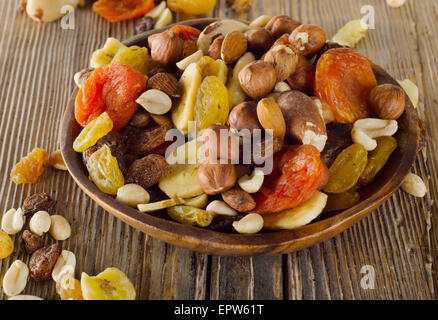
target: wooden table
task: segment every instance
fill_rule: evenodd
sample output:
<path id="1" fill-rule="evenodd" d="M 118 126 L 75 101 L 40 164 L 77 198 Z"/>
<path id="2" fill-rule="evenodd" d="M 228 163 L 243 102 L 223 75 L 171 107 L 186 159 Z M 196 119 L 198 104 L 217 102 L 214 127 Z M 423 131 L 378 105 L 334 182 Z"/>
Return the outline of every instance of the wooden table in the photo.
<path id="1" fill-rule="evenodd" d="M 49 151 L 57 150 L 59 122 L 74 85 L 73 76 L 75 72 L 87 66 L 91 52 L 103 45 L 108 36 L 125 40 L 134 34 L 133 21 L 114 24 L 107 23 L 88 8 L 78 9 L 75 15 L 75 30 L 63 30 L 58 22 L 43 24 L 32 21 L 27 15 L 17 13 L 18 0 L 2 0 L 0 4 L 0 130 L 0 176 L 2 183 L 0 190 L 0 212 L 21 205 L 25 197 L 37 192 L 49 192 L 57 201 L 56 212 L 66 217 L 72 224 L 72 235 L 61 247 L 73 251 L 77 256 L 76 278 L 83 272 L 93 275 L 113 265 L 126 272 L 136 287 L 138 299 L 437 299 L 438 281 L 435 268 L 438 262 L 438 213 L 432 199 L 437 197 L 438 147 L 436 139 L 430 139 L 427 147 L 419 157 L 413 170 L 428 181 L 430 192 L 424 199 L 416 199 L 400 190 L 379 209 L 358 224 L 332 239 L 292 254 L 269 257 L 221 257 L 199 254 L 167 244 L 147 236 L 116 219 L 96 205 L 75 184 L 67 172 L 57 171 L 49 168 L 36 185 L 14 185 L 9 177 L 11 167 L 34 147 L 42 147 Z M 409 78 L 419 85 L 420 91 L 419 114 L 427 119 L 430 137 L 438 137 L 438 114 L 435 110 L 438 102 L 438 4 L 436 0 L 408 1 L 402 8 L 392 9 L 383 0 L 256 0 L 248 18 L 252 19 L 261 14 L 288 14 L 303 22 L 320 24 L 330 37 L 349 20 L 361 18 L 361 5 L 370 4 L 375 8 L 375 28 L 356 48 L 390 72 L 397 79 Z M 24 292 L 52 300 L 57 298 L 54 282 L 38 283 L 30 280 Z M 16 248 L 12 256 L 0 262 L 0 279 L 14 259 L 30 260 L 19 244 L 19 238 L 15 237 Z M 234 17 L 233 13 L 222 0 L 209 16 Z M 374 290 L 366 278 L 371 275 L 375 275 Z M 0 299 L 6 297 L 0 289 Z"/>

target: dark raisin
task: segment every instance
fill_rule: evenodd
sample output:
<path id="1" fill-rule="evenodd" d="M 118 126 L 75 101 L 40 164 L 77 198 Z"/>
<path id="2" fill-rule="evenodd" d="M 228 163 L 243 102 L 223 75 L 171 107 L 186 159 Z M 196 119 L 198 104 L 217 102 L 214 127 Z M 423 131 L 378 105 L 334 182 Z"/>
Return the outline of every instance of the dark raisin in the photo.
<path id="1" fill-rule="evenodd" d="M 321 159 L 326 166 L 330 167 L 331 165 L 342 150 L 346 148 L 352 144 L 351 134 L 352 126 L 351 124 L 334 123 L 330 123 L 326 125 L 328 139 L 324 149 L 321 153 Z"/>
<path id="2" fill-rule="evenodd" d="M 29 263 L 30 275 L 34 280 L 39 281 L 43 281 L 48 280 L 54 267 L 59 256 L 61 251 L 57 243 L 53 244 L 53 245 L 36 250 L 32 255 Z"/>
<path id="3" fill-rule="evenodd" d="M 22 235 L 22 239 L 25 249 L 27 253 L 31 254 L 42 247 L 43 246 L 42 239 L 42 238 L 38 236 L 27 230 L 25 230 Z"/>
<path id="4" fill-rule="evenodd" d="M 120 168 L 123 173 L 127 169 L 124 162 L 125 146 L 119 133 L 114 131 L 112 131 L 102 138 L 98 140 L 96 144 L 88 149 L 82 153 L 83 162 L 85 166 L 88 160 L 91 155 L 102 147 L 102 146 L 107 145 L 110 149 L 112 156 L 116 157 Z"/>
<path id="5" fill-rule="evenodd" d="M 155 19 L 149 16 L 144 16 L 136 21 L 135 26 L 135 30 L 136 34 L 142 33 L 153 29 L 155 23 Z"/>
<path id="6" fill-rule="evenodd" d="M 151 116 L 150 115 L 147 111 L 140 108 L 134 115 L 131 119 L 129 123 L 129 125 L 139 128 L 144 128 L 149 124 L 151 120 Z"/>
<path id="7" fill-rule="evenodd" d="M 168 130 L 168 127 L 155 125 L 155 126 L 145 129 L 130 137 L 127 143 L 128 152 L 132 154 L 142 155 L 150 152 L 165 142 L 166 134 Z"/>
<path id="8" fill-rule="evenodd" d="M 168 164 L 165 158 L 161 155 L 151 154 L 135 161 L 131 165 L 127 170 L 125 183 L 127 184 L 131 183 L 139 185 L 146 189 L 156 184 L 164 177 L 168 174 Z"/>
<path id="9" fill-rule="evenodd" d="M 23 212 L 25 216 L 33 215 L 35 213 L 39 211 L 48 211 L 53 207 L 54 203 L 55 203 L 47 193 L 38 193 L 33 195 L 26 198 L 23 203 L 22 208 Z"/>

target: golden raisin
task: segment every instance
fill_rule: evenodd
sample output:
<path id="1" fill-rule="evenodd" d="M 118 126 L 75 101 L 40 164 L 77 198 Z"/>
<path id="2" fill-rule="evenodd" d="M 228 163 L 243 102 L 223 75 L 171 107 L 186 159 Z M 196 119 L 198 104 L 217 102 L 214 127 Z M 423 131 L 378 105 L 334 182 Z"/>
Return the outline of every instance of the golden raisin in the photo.
<path id="1" fill-rule="evenodd" d="M 35 148 L 28 155 L 23 158 L 15 165 L 11 171 L 10 175 L 14 183 L 19 184 L 28 183 L 32 184 L 37 182 L 38 178 L 40 177 L 44 170 L 45 165 L 48 160 L 48 156 L 47 152 L 43 149 Z"/>

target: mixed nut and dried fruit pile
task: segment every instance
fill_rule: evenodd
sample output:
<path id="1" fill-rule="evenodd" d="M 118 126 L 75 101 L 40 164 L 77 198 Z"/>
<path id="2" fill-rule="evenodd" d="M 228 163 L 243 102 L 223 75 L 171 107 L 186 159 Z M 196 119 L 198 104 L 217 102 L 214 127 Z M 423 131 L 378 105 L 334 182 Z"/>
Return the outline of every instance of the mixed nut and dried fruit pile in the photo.
<path id="1" fill-rule="evenodd" d="M 30 256 L 29 265 L 18 259 L 13 262 L 5 273 L 2 282 L 2 288 L 4 293 L 9 296 L 9 300 L 43 300 L 39 297 L 21 294 L 27 285 L 29 276 L 35 282 L 43 282 L 52 278 L 56 283 L 56 291 L 62 300 L 76 300 L 135 299 L 135 290 L 132 284 L 124 273 L 116 268 L 108 268 L 96 276 L 90 277 L 86 273 L 82 273 L 80 281 L 74 278 L 76 263 L 76 258 L 73 252 L 66 250 L 61 250 L 60 243 L 71 236 L 71 227 L 69 223 L 63 216 L 54 214 L 50 215 L 49 212 L 53 211 L 55 202 L 48 193 L 38 193 L 26 198 L 20 208 L 8 210 L 2 217 L 1 221 L 0 242 L 0 260 L 4 259 L 11 255 L 14 249 L 14 242 L 9 235 L 17 235 L 23 228 L 29 227 L 21 233 L 22 248 Z M 46 232 L 57 242 L 52 244 L 44 245 Z"/>
<path id="2" fill-rule="evenodd" d="M 406 94 L 400 86 L 389 84 L 378 85 L 371 63 L 366 57 L 350 48 L 328 41 L 325 31 L 319 26 L 300 23 L 285 15 L 272 17 L 262 16 L 248 24 L 235 20 L 218 20 L 202 30 L 180 24 L 148 37 L 148 48 L 135 46 L 127 47 L 114 38 L 109 38 L 104 47 L 93 53 L 89 68 L 78 73 L 74 78 L 79 88 L 75 105 L 75 118 L 83 128 L 73 143 L 74 150 L 81 153 L 90 178 L 100 190 L 143 212 L 157 212 L 166 210 L 169 217 L 184 224 L 240 233 L 256 233 L 263 229 L 293 229 L 309 223 L 322 213 L 350 208 L 360 201 L 360 188 L 369 185 L 384 166 L 398 145 L 393 135 L 398 131 L 398 119 L 405 111 Z M 354 42 L 362 37 L 359 31 Z"/>

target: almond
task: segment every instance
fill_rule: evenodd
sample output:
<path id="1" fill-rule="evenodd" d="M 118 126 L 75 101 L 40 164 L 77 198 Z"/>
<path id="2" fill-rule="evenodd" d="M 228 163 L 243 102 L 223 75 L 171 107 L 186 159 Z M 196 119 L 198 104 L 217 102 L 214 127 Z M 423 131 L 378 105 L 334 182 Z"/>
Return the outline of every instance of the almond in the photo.
<path id="1" fill-rule="evenodd" d="M 171 97 L 176 98 L 180 97 L 181 96 L 179 92 L 178 81 L 172 74 L 168 73 L 157 73 L 149 79 L 148 84 L 148 89 L 156 89 L 162 91 Z"/>
<path id="2" fill-rule="evenodd" d="M 258 102 L 257 107 L 257 115 L 260 123 L 265 130 L 272 130 L 274 136 L 282 138 L 286 135 L 286 124 L 281 110 L 277 103 L 273 99 L 265 98 Z"/>
<path id="3" fill-rule="evenodd" d="M 247 51 L 247 40 L 245 36 L 242 32 L 238 31 L 232 31 L 226 35 L 223 41 L 221 49 L 221 57 L 223 61 L 228 64 L 234 63 L 236 61 Z"/>
<path id="4" fill-rule="evenodd" d="M 238 187 L 235 187 L 227 191 L 222 192 L 222 198 L 229 206 L 237 211 L 242 212 L 248 212 L 252 210 L 256 207 L 256 202 L 250 194 L 243 190 Z"/>

